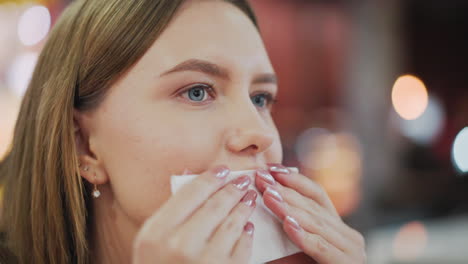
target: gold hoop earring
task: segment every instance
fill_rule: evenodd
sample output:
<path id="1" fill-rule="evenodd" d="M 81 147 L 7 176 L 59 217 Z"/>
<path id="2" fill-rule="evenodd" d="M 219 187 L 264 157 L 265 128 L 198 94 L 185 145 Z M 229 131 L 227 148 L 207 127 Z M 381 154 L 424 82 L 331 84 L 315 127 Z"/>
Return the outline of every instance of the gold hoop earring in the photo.
<path id="1" fill-rule="evenodd" d="M 101 194 L 99 190 L 97 188 L 96 182 L 97 178 L 95 173 L 94 175 L 94 184 L 93 182 L 94 187 L 92 192 L 92 196 L 95 198 L 99 198 Z"/>

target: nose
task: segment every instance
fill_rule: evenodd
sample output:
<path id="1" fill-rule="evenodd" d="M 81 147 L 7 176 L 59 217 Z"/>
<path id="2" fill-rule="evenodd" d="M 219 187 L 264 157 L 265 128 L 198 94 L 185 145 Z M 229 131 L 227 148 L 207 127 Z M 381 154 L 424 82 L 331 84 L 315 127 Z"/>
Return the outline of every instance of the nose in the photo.
<path id="1" fill-rule="evenodd" d="M 237 154 L 254 155 L 264 152 L 273 144 L 275 137 L 275 133 L 274 129 L 270 127 L 254 106 L 250 105 L 249 107 L 245 107 L 244 110 L 237 109 L 236 114 L 236 118 L 231 118 L 231 128 L 228 134 L 227 141 L 227 147 L 229 151 Z"/>

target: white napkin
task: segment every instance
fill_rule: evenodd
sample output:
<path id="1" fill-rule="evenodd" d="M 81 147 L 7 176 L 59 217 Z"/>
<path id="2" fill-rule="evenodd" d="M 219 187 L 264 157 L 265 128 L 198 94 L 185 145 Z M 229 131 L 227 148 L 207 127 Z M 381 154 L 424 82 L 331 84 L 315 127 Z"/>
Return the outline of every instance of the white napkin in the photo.
<path id="1" fill-rule="evenodd" d="M 291 242 L 282 228 L 281 220 L 275 215 L 264 205 L 262 196 L 256 188 L 254 183 L 255 177 L 255 170 L 249 170 L 247 171 L 235 171 L 230 173 L 227 179 L 229 181 L 243 175 L 247 175 L 252 178 L 252 183 L 249 188 L 257 191 L 259 194 L 256 201 L 256 207 L 250 219 L 250 221 L 254 224 L 255 228 L 253 244 L 253 250 L 250 264 L 259 264 L 285 257 L 296 253 L 302 251 Z M 177 192 L 180 187 L 194 179 L 197 175 L 177 175 L 171 177 L 171 189 L 173 194 Z M 288 168 L 297 173 L 297 168 Z"/>

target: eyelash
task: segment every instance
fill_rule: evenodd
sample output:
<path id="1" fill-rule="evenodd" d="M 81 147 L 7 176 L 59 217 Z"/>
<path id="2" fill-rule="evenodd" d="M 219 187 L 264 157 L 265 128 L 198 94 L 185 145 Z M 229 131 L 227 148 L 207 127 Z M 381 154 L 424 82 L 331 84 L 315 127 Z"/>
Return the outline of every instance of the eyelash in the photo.
<path id="1" fill-rule="evenodd" d="M 278 102 L 277 101 L 274 96 L 274 95 L 268 92 L 259 92 L 255 94 L 250 97 L 252 98 L 259 95 L 263 95 L 266 101 L 265 107 L 262 108 L 266 108 L 271 109 L 274 104 Z"/>
<path id="2" fill-rule="evenodd" d="M 209 94 L 207 95 L 215 99 L 215 91 L 212 85 L 199 83 L 197 84 L 191 85 L 188 87 L 182 90 L 178 95 L 184 97 L 184 99 L 190 101 L 194 104 L 201 105 L 199 104 L 203 104 L 207 101 L 200 102 L 198 103 L 189 99 L 188 96 L 183 96 L 184 94 L 188 94 L 188 93 L 191 89 L 198 88 L 203 88 L 203 90 Z"/>
<path id="3" fill-rule="evenodd" d="M 187 96 L 183 96 L 183 95 L 188 93 L 191 89 L 198 88 L 202 88 L 209 94 L 207 95 L 211 97 L 216 99 L 215 90 L 212 85 L 208 84 L 199 83 L 190 86 L 182 90 L 179 94 L 177 95 L 185 97 L 183 98 L 190 101 L 194 104 L 195 104 L 199 105 L 204 103 L 205 101 L 198 103 L 187 98 L 189 97 Z M 265 92 L 258 92 L 255 94 L 251 95 L 251 98 L 255 96 L 262 95 L 264 95 L 266 102 L 265 108 L 271 109 L 273 105 L 277 103 L 278 101 L 272 93 L 264 91 Z"/>

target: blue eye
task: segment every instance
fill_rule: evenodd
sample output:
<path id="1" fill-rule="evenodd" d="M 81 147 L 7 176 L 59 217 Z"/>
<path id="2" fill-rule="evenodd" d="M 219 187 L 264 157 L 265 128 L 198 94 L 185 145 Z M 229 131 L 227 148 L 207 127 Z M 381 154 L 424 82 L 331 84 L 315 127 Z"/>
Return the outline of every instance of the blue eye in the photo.
<path id="1" fill-rule="evenodd" d="M 203 101 L 203 100 L 205 96 L 205 90 L 198 87 L 194 88 L 191 88 L 188 92 L 189 99 L 193 100 L 194 101 Z"/>
<path id="2" fill-rule="evenodd" d="M 274 102 L 273 97 L 272 95 L 265 93 L 261 93 L 263 94 L 258 94 L 251 97 L 252 103 L 256 106 L 262 108 L 263 108 L 270 105 L 270 104 Z"/>
<path id="3" fill-rule="evenodd" d="M 197 85 L 187 90 L 183 93 L 187 99 L 188 99 L 195 102 L 202 102 L 208 99 L 209 95 L 207 91 L 209 88 L 202 85 Z"/>

